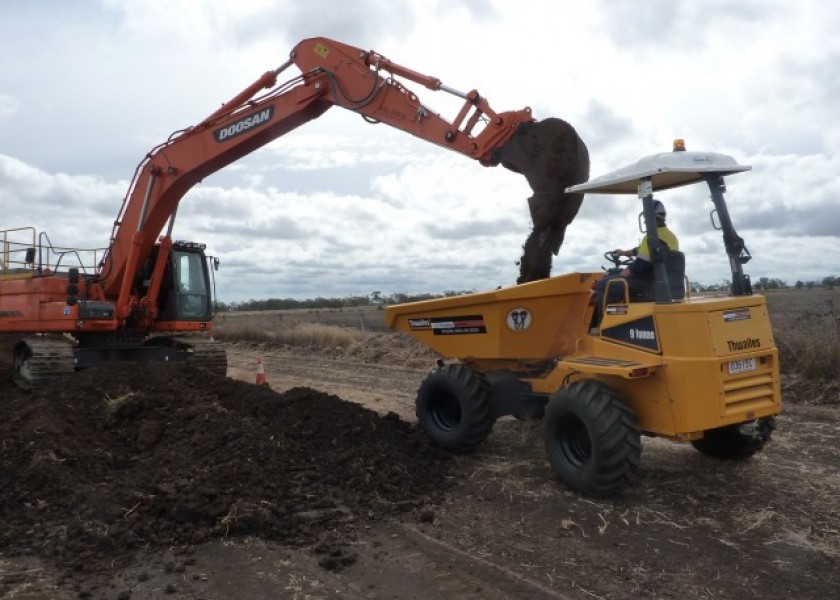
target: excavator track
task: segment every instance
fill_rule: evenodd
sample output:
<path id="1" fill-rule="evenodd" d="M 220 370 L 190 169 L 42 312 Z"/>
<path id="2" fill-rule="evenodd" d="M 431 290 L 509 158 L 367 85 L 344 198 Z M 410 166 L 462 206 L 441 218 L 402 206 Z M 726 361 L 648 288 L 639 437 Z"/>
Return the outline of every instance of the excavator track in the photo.
<path id="1" fill-rule="evenodd" d="M 176 336 L 168 338 L 172 347 L 185 353 L 187 363 L 194 367 L 199 368 L 218 375 L 226 376 L 227 370 L 227 354 L 224 347 L 211 339 L 188 336 Z"/>
<path id="2" fill-rule="evenodd" d="M 42 388 L 59 376 L 75 372 L 74 350 L 71 341 L 61 336 L 33 336 L 26 336 L 18 342 L 13 350 L 14 378 L 17 385 L 25 389 L 37 390 Z"/>
<path id="3" fill-rule="evenodd" d="M 13 350 L 13 375 L 15 383 L 21 388 L 31 390 L 42 389 L 60 376 L 73 373 L 77 367 L 83 368 L 103 363 L 99 355 L 94 361 L 84 354 L 77 355 L 75 343 L 65 337 L 56 335 L 30 335 L 19 340 Z M 196 336 L 181 336 L 161 335 L 144 342 L 145 350 L 139 345 L 126 344 L 120 348 L 119 360 L 136 360 L 143 363 L 153 362 L 184 362 L 190 365 L 226 377 L 227 367 L 227 355 L 223 346 L 210 339 Z M 108 353 L 113 355 L 116 347 L 110 347 Z M 79 351 L 86 350 L 80 347 Z"/>

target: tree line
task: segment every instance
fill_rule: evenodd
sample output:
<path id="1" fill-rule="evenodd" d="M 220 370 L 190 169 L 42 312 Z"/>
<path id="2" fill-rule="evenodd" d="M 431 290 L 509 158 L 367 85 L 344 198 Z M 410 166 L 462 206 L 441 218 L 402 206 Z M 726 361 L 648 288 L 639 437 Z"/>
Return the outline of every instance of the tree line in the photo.
<path id="1" fill-rule="evenodd" d="M 247 301 L 226 303 L 218 300 L 216 306 L 217 311 L 257 311 L 303 309 L 327 309 L 340 310 L 346 308 L 365 306 L 372 306 L 381 307 L 385 305 L 406 303 L 464 294 L 476 292 L 476 290 L 451 290 L 438 294 L 425 293 L 419 294 L 410 294 L 398 292 L 391 294 L 384 294 L 380 291 L 375 291 L 365 296 L 361 295 L 353 295 L 345 297 L 317 297 L 313 299 L 300 300 L 289 298 L 272 298 L 259 300 L 253 299 Z"/>
<path id="2" fill-rule="evenodd" d="M 761 277 L 757 280 L 752 282 L 753 289 L 758 291 L 769 290 L 778 290 L 795 288 L 800 290 L 805 289 L 834 289 L 840 286 L 840 277 L 836 276 L 828 276 L 819 281 L 806 281 L 798 280 L 792 285 L 781 279 L 775 278 Z M 731 285 L 731 281 L 726 280 L 717 284 L 709 284 L 691 283 L 692 292 L 727 291 Z"/>

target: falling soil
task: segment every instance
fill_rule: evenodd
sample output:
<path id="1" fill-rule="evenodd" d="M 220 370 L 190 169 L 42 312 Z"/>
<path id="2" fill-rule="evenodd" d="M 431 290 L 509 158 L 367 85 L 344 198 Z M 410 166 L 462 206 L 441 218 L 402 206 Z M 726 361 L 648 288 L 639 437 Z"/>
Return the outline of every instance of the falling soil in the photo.
<path id="1" fill-rule="evenodd" d="M 170 365 L 150 367 L 111 364 L 106 370 L 92 369 L 72 375 L 37 393 L 17 390 L 8 378 L 0 382 L 3 400 L 0 406 L 0 503 L 0 553 L 11 555 L 34 555 L 67 570 L 90 572 L 120 564 L 139 548 L 187 546 L 218 538 L 253 535 L 295 547 L 307 545 L 322 553 L 321 566 L 332 570 L 354 562 L 354 553 L 348 548 L 358 523 L 373 521 L 438 500 L 445 487 L 448 458 L 430 447 L 415 429 L 392 413 L 384 415 L 303 386 L 275 394 L 271 389 Z"/>
<path id="2" fill-rule="evenodd" d="M 523 245 L 523 253 L 519 261 L 520 271 L 517 283 L 523 283 L 549 277 L 553 255 L 557 255 L 564 239 L 566 229 L 576 216 L 583 199 L 583 193 L 566 193 L 566 187 L 587 181 L 589 176 L 590 162 L 587 147 L 570 123 L 557 118 L 550 118 L 525 125 L 507 142 L 498 150 L 497 158 L 507 169 L 524 174 L 534 194 L 528 199 L 533 228 Z"/>

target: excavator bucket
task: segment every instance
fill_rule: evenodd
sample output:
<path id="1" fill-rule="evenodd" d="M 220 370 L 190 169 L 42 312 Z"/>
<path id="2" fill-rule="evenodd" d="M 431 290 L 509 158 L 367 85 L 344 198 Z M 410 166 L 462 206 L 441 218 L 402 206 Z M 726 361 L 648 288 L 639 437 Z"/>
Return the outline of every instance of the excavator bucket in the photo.
<path id="1" fill-rule="evenodd" d="M 523 246 L 523 253 L 519 263 L 521 271 L 516 283 L 524 283 L 549 277 L 553 255 L 557 254 L 563 242 L 566 228 L 576 216 L 583 198 L 583 193 L 566 193 L 565 188 L 588 180 L 590 163 L 587 147 L 570 124 L 558 118 L 550 118 L 540 121 L 523 124 L 516 133 L 496 150 L 493 159 L 512 171 L 524 174 L 534 194 L 528 199 L 533 228 Z"/>

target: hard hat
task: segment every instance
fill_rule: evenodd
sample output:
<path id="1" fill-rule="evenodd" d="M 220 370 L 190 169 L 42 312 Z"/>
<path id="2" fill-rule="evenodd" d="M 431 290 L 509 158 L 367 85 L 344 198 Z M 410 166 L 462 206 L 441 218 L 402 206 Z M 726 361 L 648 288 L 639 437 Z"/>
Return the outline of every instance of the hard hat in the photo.
<path id="1" fill-rule="evenodd" d="M 654 212 L 656 216 L 666 217 L 666 210 L 663 203 L 658 200 L 654 200 Z"/>

